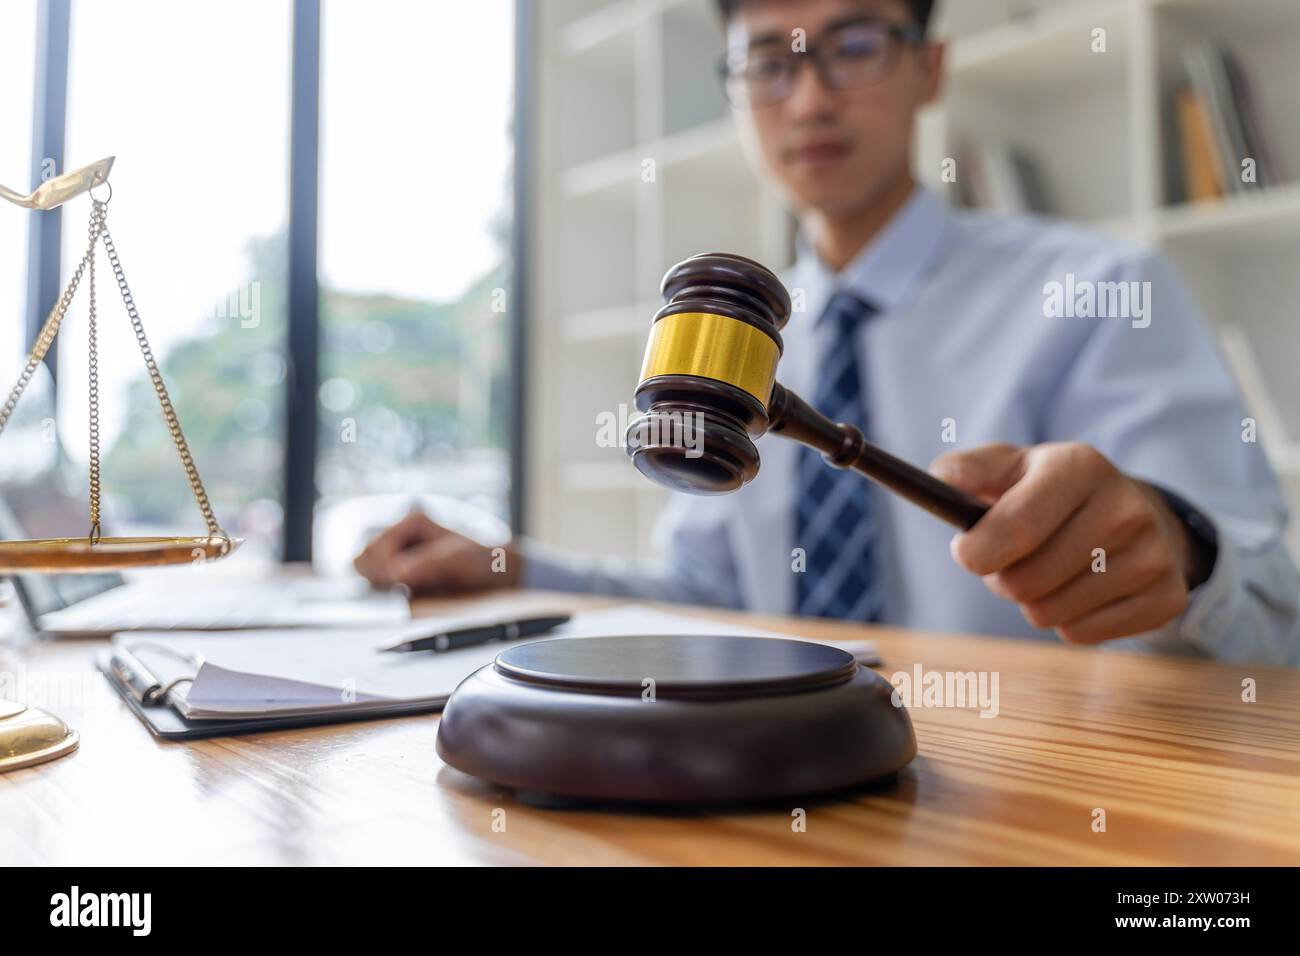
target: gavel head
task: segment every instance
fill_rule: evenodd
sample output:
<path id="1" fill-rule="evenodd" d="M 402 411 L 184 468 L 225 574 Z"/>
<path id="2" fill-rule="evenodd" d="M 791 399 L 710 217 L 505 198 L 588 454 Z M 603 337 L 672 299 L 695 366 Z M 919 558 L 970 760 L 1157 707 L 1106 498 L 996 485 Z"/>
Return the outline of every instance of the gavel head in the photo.
<path id="1" fill-rule="evenodd" d="M 636 405 L 643 414 L 630 422 L 626 437 L 628 453 L 639 472 L 670 489 L 697 494 L 721 494 L 736 490 L 758 474 L 759 456 L 754 440 L 768 428 L 768 407 L 783 346 L 780 333 L 790 318 L 791 297 L 773 272 L 748 258 L 722 253 L 705 253 L 684 260 L 666 273 L 661 290 L 666 304 L 655 315 L 636 393 Z"/>

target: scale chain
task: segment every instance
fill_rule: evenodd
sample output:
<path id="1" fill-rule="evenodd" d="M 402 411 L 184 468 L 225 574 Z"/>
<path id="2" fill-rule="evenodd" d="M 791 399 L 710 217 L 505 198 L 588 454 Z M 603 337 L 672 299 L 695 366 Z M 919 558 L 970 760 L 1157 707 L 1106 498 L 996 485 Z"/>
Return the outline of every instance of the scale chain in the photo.
<path id="1" fill-rule="evenodd" d="M 217 521 L 152 350 L 146 334 L 106 221 L 107 201 L 94 200 L 100 216 L 100 237 L 105 249 L 146 366 L 152 384 L 160 404 L 168 428 L 210 537 L 226 538 Z"/>
<path id="2" fill-rule="evenodd" d="M 97 234 L 92 236 L 87 249 L 62 296 L 48 317 L 30 353 L 26 364 L 6 403 L 0 409 L 0 434 L 2 434 L 17 404 L 56 337 L 83 275 L 93 258 L 95 242 L 98 238 Z"/>
<path id="3" fill-rule="evenodd" d="M 0 410 L 0 435 L 4 431 L 17 404 L 56 338 L 83 276 L 89 271 L 89 301 L 88 320 L 90 344 L 89 368 L 90 468 L 90 544 L 98 544 L 100 540 L 100 503 L 101 499 L 97 311 L 95 288 L 95 251 L 97 242 L 102 241 L 165 420 L 210 537 L 229 539 L 217 521 L 144 329 L 107 224 L 107 200 L 93 200 L 88 232 L 89 238 L 87 248 L 62 295 L 43 326 L 17 382 Z"/>
<path id="4" fill-rule="evenodd" d="M 88 288 L 89 300 L 87 321 L 89 333 L 89 485 L 91 531 L 89 536 L 91 545 L 99 544 L 101 536 L 100 507 L 100 450 L 97 312 L 95 255 L 91 254 L 89 261 Z M 99 204 L 95 203 L 92 209 L 88 231 L 92 250 L 103 228 L 105 216 Z"/>

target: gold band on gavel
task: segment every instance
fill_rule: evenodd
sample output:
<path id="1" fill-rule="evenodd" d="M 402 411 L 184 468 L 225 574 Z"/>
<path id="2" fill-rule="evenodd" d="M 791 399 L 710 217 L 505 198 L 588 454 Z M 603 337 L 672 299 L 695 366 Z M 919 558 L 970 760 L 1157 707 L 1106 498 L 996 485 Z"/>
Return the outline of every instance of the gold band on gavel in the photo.
<path id="1" fill-rule="evenodd" d="M 706 378 L 732 385 L 750 394 L 766 408 L 772 392 L 780 353 L 776 341 L 755 326 L 731 317 L 708 313 L 678 313 L 661 318 L 653 324 L 641 372 L 641 381 L 663 375 L 685 375 Z"/>

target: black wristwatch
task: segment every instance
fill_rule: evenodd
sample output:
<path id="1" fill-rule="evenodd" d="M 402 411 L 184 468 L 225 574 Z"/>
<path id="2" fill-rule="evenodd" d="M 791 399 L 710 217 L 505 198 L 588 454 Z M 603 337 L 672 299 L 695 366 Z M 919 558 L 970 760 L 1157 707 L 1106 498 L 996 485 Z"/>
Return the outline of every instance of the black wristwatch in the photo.
<path id="1" fill-rule="evenodd" d="M 1156 485 L 1148 485 L 1159 494 L 1186 530 L 1193 557 L 1192 570 L 1189 574 L 1187 584 L 1190 590 L 1205 582 L 1212 574 L 1218 556 L 1218 534 L 1213 522 L 1202 512 L 1176 493 Z"/>

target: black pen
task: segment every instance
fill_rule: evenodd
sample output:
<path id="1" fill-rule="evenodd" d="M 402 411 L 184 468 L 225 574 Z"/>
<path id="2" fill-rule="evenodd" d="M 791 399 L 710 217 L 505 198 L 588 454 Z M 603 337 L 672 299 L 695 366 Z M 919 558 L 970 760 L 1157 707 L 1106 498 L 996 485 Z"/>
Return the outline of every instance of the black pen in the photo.
<path id="1" fill-rule="evenodd" d="M 572 615 L 564 614 L 526 618 L 486 625 L 479 625 L 446 631 L 404 641 L 382 648 L 383 651 L 405 652 L 426 650 L 440 652 L 497 641 L 506 641 L 533 636 L 547 632 L 568 622 Z"/>

